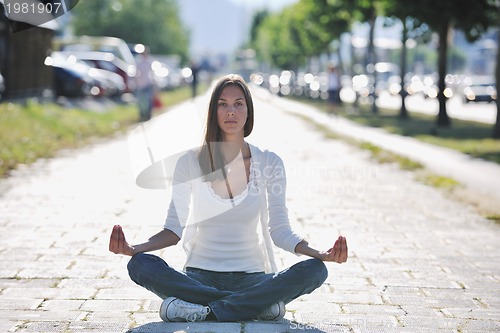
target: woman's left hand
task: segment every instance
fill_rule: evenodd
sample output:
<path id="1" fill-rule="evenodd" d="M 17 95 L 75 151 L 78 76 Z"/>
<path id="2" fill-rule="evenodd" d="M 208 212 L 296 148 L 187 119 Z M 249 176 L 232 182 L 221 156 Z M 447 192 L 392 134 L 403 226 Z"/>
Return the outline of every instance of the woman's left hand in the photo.
<path id="1" fill-rule="evenodd" d="M 326 251 L 320 252 L 319 255 L 321 260 L 326 261 L 339 263 L 343 263 L 347 261 L 348 255 L 348 250 L 346 238 L 343 236 L 339 236 L 335 242 L 333 247 Z"/>

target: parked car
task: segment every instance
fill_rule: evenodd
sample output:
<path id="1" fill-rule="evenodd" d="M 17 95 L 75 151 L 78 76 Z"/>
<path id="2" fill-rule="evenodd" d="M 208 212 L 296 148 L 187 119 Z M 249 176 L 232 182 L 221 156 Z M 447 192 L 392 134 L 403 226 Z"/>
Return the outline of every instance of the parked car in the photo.
<path id="1" fill-rule="evenodd" d="M 54 37 L 53 42 L 53 49 L 56 51 L 72 51 L 81 52 L 85 51 L 89 52 L 91 51 L 111 53 L 127 64 L 136 66 L 134 56 L 126 42 L 120 38 L 105 36 L 73 36 L 71 37 Z"/>
<path id="2" fill-rule="evenodd" d="M 126 85 L 125 92 L 129 93 L 135 91 L 135 85 L 134 78 L 136 74 L 136 67 L 127 63 L 112 53 L 107 52 L 85 51 L 62 51 L 58 52 L 68 58 L 71 56 L 86 63 L 88 65 L 95 68 L 109 71 L 120 75 L 123 79 Z"/>
<path id="3" fill-rule="evenodd" d="M 183 76 L 182 78 L 181 70 L 172 67 L 167 64 L 157 60 L 152 62 L 152 67 L 154 75 L 155 82 L 157 86 L 160 90 L 169 90 L 177 88 L 181 86 L 183 81 Z"/>
<path id="4" fill-rule="evenodd" d="M 491 102 L 496 101 L 497 97 L 497 93 L 495 81 L 494 77 L 490 76 L 477 76 L 471 77 L 467 80 L 466 86 L 463 91 L 464 95 L 464 102 Z"/>
<path id="5" fill-rule="evenodd" d="M 122 94 L 126 91 L 126 86 L 122 77 L 115 73 L 105 70 L 94 68 L 82 61 L 77 59 L 72 55 L 67 57 L 59 52 L 53 52 L 45 61 L 46 65 L 54 67 L 55 81 L 55 86 L 56 94 L 66 96 L 117 96 Z M 88 84 L 83 84 L 84 81 Z"/>
<path id="6" fill-rule="evenodd" d="M 99 81 L 102 92 L 102 95 L 110 96 L 112 97 L 119 96 L 126 92 L 126 85 L 123 77 L 118 74 L 109 71 L 91 67 L 86 64 L 84 64 L 88 66 L 88 74 L 95 80 Z"/>
<path id="7" fill-rule="evenodd" d="M 45 59 L 45 65 L 52 67 L 54 75 L 54 89 L 57 96 L 75 97 L 96 96 L 100 94 L 101 90 L 99 87 L 99 82 L 91 77 L 88 73 L 88 68 L 85 64 L 75 63 L 71 64 L 69 61 L 60 55 L 54 53 Z"/>

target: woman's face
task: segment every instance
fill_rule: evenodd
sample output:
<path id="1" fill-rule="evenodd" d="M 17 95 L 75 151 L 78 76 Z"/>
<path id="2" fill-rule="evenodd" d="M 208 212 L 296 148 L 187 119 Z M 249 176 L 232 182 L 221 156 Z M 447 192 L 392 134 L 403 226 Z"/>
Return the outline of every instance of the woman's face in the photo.
<path id="1" fill-rule="evenodd" d="M 222 132 L 223 139 L 227 139 L 230 136 L 244 136 L 244 128 L 248 113 L 246 100 L 242 89 L 238 86 L 233 84 L 225 87 L 222 92 L 218 100 L 217 113 L 218 124 Z"/>

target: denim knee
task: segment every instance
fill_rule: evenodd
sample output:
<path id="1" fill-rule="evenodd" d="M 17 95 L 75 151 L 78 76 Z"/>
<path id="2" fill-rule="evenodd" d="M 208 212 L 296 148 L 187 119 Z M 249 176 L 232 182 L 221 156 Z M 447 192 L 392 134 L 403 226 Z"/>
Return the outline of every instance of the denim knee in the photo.
<path id="1" fill-rule="evenodd" d="M 136 275 L 141 265 L 140 263 L 141 259 L 140 256 L 141 258 L 142 253 L 140 253 L 133 256 L 132 256 L 127 265 L 128 274 L 133 281 L 135 281 Z"/>
<path id="2" fill-rule="evenodd" d="M 127 265 L 128 272 L 130 277 L 134 282 L 138 283 L 141 276 L 146 276 L 150 273 L 144 271 L 148 268 L 147 262 L 151 260 L 151 255 L 143 253 L 138 253 L 131 257 Z"/>
<path id="3" fill-rule="evenodd" d="M 310 288 L 315 289 L 321 286 L 326 280 L 328 275 L 328 271 L 324 263 L 320 259 L 311 258 L 298 263 L 291 267 L 292 270 L 296 272 L 295 278 L 300 279 L 296 281 L 307 284 Z"/>
<path id="4" fill-rule="evenodd" d="M 307 266 L 308 271 L 311 273 L 311 277 L 312 277 L 316 278 L 317 286 L 318 287 L 322 285 L 326 280 L 328 276 L 328 270 L 326 266 L 322 260 L 316 259 L 308 259 L 310 260 L 306 260 Z"/>

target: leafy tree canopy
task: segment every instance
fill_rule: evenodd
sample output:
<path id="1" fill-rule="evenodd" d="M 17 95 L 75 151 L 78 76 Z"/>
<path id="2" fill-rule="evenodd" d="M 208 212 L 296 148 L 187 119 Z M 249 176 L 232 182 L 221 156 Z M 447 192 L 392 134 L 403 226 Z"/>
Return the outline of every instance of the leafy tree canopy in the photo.
<path id="1" fill-rule="evenodd" d="M 72 23 L 73 28 L 76 35 L 102 36 L 111 36 L 124 39 L 128 43 L 141 43 L 150 47 L 152 53 L 161 54 L 179 54 L 183 59 L 187 59 L 188 49 L 188 32 L 183 26 L 179 16 L 178 3 L 174 0 L 115 0 L 111 1 L 93 0 L 87 0 L 79 2 L 72 12 L 74 16 Z"/>

